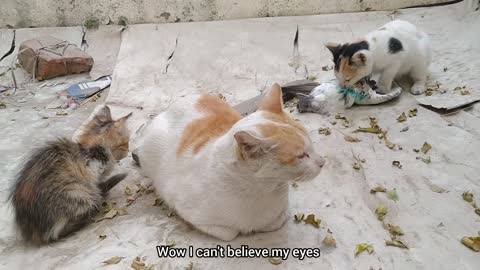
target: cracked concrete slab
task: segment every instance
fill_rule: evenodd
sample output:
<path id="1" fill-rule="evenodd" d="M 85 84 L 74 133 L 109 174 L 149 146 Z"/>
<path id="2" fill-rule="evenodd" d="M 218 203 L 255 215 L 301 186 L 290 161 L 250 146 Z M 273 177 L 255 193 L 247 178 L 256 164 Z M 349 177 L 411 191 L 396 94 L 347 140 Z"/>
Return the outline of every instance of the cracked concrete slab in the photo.
<path id="1" fill-rule="evenodd" d="M 462 236 L 477 236 L 480 220 L 470 205 L 461 199 L 462 192 L 468 190 L 480 198 L 480 151 L 477 119 L 480 114 L 478 104 L 471 109 L 451 116 L 442 116 L 418 105 L 415 97 L 405 91 L 399 99 L 379 106 L 366 106 L 337 111 L 328 116 L 291 113 L 307 128 L 318 151 L 327 158 L 327 163 L 321 174 L 311 182 L 301 184 L 290 191 L 290 208 L 292 213 L 313 213 L 322 220 L 320 229 L 289 221 L 279 231 L 242 236 L 229 243 L 221 243 L 194 230 L 178 218 L 168 216 L 169 208 L 152 206 L 155 194 L 142 195 L 128 210 L 128 215 L 92 224 L 71 237 L 47 247 L 26 249 L 19 245 L 11 228 L 11 216 L 6 206 L 0 208 L 0 225 L 9 227 L 0 234 L 1 266 L 10 269 L 28 269 L 32 264 L 37 269 L 103 269 L 100 262 L 114 256 L 126 257 L 117 265 L 107 266 L 111 269 L 127 269 L 136 256 L 146 256 L 148 265 L 155 264 L 156 269 L 183 269 L 192 260 L 195 269 L 451 269 L 476 269 L 480 263 L 479 255 L 459 243 Z M 322 71 L 323 66 L 331 64 L 331 57 L 322 44 L 327 41 L 345 41 L 374 29 L 394 18 L 406 19 L 415 23 L 431 36 L 434 49 L 430 80 L 439 82 L 450 91 L 456 86 L 467 85 L 472 89 L 472 95 L 479 95 L 480 37 L 474 34 L 480 23 L 480 14 L 460 3 L 444 7 L 403 10 L 397 13 L 381 12 L 245 20 L 220 22 L 165 25 L 135 25 L 124 32 L 114 73 L 114 81 L 107 102 L 112 105 L 115 117 L 134 111 L 134 117 L 130 123 L 133 141 L 141 137 L 142 128 L 153 114 L 165 109 L 173 102 L 182 102 L 182 96 L 202 92 L 221 93 L 233 104 L 251 97 L 274 81 L 284 82 L 304 78 L 308 73 L 317 76 L 319 82 L 333 78 L 333 71 Z M 163 259 L 156 256 L 155 246 L 175 240 L 177 247 L 212 247 L 229 244 L 235 247 L 245 244 L 254 247 L 321 247 L 322 257 L 302 260 L 291 258 L 276 267 L 263 258 L 248 259 L 236 258 L 193 258 Z M 409 247 L 408 251 L 384 245 L 389 236 L 373 212 L 380 203 L 388 207 L 386 221 L 401 227 L 406 234 L 401 237 Z M 128 157 L 121 161 L 118 169 L 130 172 L 129 177 L 111 192 L 109 200 L 124 206 L 126 197 L 123 192 L 126 186 L 133 187 L 137 181 L 147 185 L 150 180 L 142 178 Z M 370 117 L 376 117 L 380 126 L 387 131 L 388 139 L 398 146 L 392 151 L 383 140 L 372 134 L 354 133 L 362 142 L 352 143 L 344 141 L 344 134 L 351 134 L 358 126 L 368 126 Z M 0 191 L 5 194 L 8 180 L 18 160 L 14 152 L 21 145 L 14 145 L 8 140 L 0 145 L 12 144 L 8 158 L 0 157 L 5 172 L 0 181 Z M 381 193 L 371 195 L 369 190 L 378 184 L 397 191 L 399 199 L 396 203 Z M 434 147 L 428 153 L 431 163 L 422 162 L 413 150 L 421 147 L 425 141 Z M 374 254 L 354 256 L 355 245 L 363 242 L 373 244 Z M 321 243 L 328 229 L 332 230 L 337 242 L 337 249 L 326 248 Z M 417 107 L 417 116 L 400 123 L 396 119 L 398 115 Z M 298 24 L 298 69 L 294 69 L 294 40 Z M 343 127 L 340 120 L 334 118 L 335 113 L 342 113 L 352 122 L 350 127 Z M 353 169 L 354 155 L 366 160 L 359 172 Z M 319 127 L 329 127 L 333 133 L 327 137 L 318 133 Z M 402 163 L 401 170 L 391 165 L 395 159 Z M 435 185 L 446 191 L 438 194 L 432 190 Z M 14 128 L 0 138 L 13 137 Z M 102 241 L 98 239 L 100 233 L 108 237 Z M 399 131 L 408 126 L 406 133 Z M 29 148 L 26 142 L 22 149 Z"/>
<path id="2" fill-rule="evenodd" d="M 95 61 L 92 69 L 90 72 L 90 76 L 92 79 L 96 79 L 102 76 L 108 75 L 112 75 L 116 63 L 117 57 L 121 42 L 121 38 L 123 26 L 113 25 L 109 25 L 105 26 L 102 26 L 98 29 L 86 30 L 84 40 L 85 38 L 85 44 L 81 44 L 86 52 L 92 56 Z"/>

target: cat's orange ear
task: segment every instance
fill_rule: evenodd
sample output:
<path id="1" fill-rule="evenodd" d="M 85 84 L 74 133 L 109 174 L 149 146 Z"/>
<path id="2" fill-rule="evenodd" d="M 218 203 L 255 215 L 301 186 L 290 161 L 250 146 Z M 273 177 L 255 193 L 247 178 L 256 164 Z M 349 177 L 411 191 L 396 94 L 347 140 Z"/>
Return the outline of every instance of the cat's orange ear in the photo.
<path id="1" fill-rule="evenodd" d="M 240 155 L 242 159 L 252 158 L 256 158 L 260 156 L 265 152 L 262 147 L 264 142 L 259 138 L 256 137 L 248 132 L 244 131 L 239 131 L 234 134 L 234 137 L 237 142 L 240 151 Z"/>
<path id="2" fill-rule="evenodd" d="M 272 87 L 266 94 L 263 98 L 259 106 L 259 110 L 263 110 L 268 111 L 274 113 L 280 113 L 284 110 L 283 109 L 282 90 L 279 84 L 275 83 Z"/>

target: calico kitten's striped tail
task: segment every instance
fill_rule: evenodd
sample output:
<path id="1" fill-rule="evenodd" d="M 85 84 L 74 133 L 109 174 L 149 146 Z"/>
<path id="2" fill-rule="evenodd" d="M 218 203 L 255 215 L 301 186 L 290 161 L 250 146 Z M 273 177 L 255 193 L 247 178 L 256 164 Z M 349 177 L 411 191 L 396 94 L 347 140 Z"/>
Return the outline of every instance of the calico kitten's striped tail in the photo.
<path id="1" fill-rule="evenodd" d="M 361 105 L 371 105 L 380 104 L 391 100 L 399 96 L 400 96 L 401 92 L 402 91 L 400 87 L 396 87 L 392 92 L 385 94 L 379 94 L 372 90 L 369 91 L 369 98 L 364 99 L 359 101 L 355 101 L 356 104 Z"/>

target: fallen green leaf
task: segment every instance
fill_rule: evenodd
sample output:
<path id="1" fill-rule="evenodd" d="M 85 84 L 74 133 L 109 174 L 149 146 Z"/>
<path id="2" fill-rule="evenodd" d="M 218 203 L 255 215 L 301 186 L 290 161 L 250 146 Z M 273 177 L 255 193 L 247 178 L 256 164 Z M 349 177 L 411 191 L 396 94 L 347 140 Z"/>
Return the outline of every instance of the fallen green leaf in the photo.
<path id="1" fill-rule="evenodd" d="M 356 257 L 363 252 L 366 251 L 370 254 L 373 253 L 374 250 L 372 245 L 370 244 L 365 243 L 361 243 L 356 246 L 355 254 L 355 258 Z"/>
<path id="2" fill-rule="evenodd" d="M 478 237 L 463 237 L 461 240 L 462 244 L 463 244 L 476 252 L 480 252 L 480 236 Z"/>
<path id="3" fill-rule="evenodd" d="M 377 185 L 377 186 L 371 189 L 370 192 L 371 193 L 382 192 L 386 192 L 386 188 L 385 187 L 381 185 Z"/>
<path id="4" fill-rule="evenodd" d="M 321 220 L 317 219 L 314 214 L 310 214 L 304 219 L 304 223 L 307 224 L 309 224 L 315 227 L 316 228 L 320 228 L 320 226 Z"/>
<path id="5" fill-rule="evenodd" d="M 2 103 L 0 103 L 0 109 L 6 109 L 7 108 L 6 104 Z"/>
<path id="6" fill-rule="evenodd" d="M 268 258 L 268 261 L 273 265 L 278 265 L 282 263 L 282 259 L 276 258 Z"/>
<path id="7" fill-rule="evenodd" d="M 395 202 L 399 200 L 398 195 L 395 189 L 387 191 L 386 196 L 387 194 L 387 198 Z"/>
<path id="8" fill-rule="evenodd" d="M 400 240 L 386 240 L 385 243 L 388 246 L 393 246 L 401 248 L 408 249 L 408 247 Z"/>
<path id="9" fill-rule="evenodd" d="M 403 122 L 407 120 L 407 115 L 406 117 L 405 112 L 401 112 L 403 113 L 397 117 L 397 121 L 399 122 Z"/>
<path id="10" fill-rule="evenodd" d="M 474 197 L 473 194 L 467 191 L 463 193 L 462 196 L 464 200 L 470 203 L 473 202 Z"/>
<path id="11" fill-rule="evenodd" d="M 430 150 L 432 149 L 432 146 L 426 142 L 424 142 L 423 146 L 421 148 L 421 152 L 425 154 Z"/>
<path id="12" fill-rule="evenodd" d="M 388 211 L 387 210 L 386 206 L 382 204 L 381 204 L 375 209 L 375 213 L 376 215 L 378 220 L 383 221 Z"/>
<path id="13" fill-rule="evenodd" d="M 114 257 L 113 257 L 109 259 L 102 262 L 103 263 L 106 265 L 110 265 L 117 264 L 123 259 L 126 257 L 120 257 L 116 256 Z"/>

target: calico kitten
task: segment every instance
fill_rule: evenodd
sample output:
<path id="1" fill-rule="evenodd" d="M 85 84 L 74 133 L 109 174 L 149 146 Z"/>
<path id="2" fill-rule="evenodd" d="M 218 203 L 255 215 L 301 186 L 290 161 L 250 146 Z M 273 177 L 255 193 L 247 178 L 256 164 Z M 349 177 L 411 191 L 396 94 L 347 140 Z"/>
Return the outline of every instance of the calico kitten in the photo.
<path id="1" fill-rule="evenodd" d="M 384 103 L 397 97 L 401 94 L 401 87 L 394 88 L 396 89 L 391 92 L 383 95 L 375 92 L 376 87 L 375 82 L 372 83 L 363 79 L 358 81 L 353 88 L 345 89 L 341 88 L 336 80 L 323 83 L 314 88 L 309 95 L 298 94 L 299 101 L 297 105 L 298 110 L 300 113 L 309 112 L 324 114 L 331 113 L 342 107 L 349 108 L 355 104 L 362 105 L 372 105 Z"/>
<path id="2" fill-rule="evenodd" d="M 231 241 L 240 233 L 261 232 L 277 230 L 283 225 L 287 218 L 289 180 L 306 181 L 311 180 L 319 174 L 325 161 L 317 154 L 307 132 L 302 126 L 282 110 L 282 90 L 276 83 L 261 102 L 258 111 L 243 118 L 225 102 L 216 96 L 200 96 L 183 99 L 155 118 L 146 130 L 143 144 L 138 148 L 138 159 L 145 174 L 152 179 L 157 192 L 168 205 L 174 208 L 181 217 L 202 232 L 225 241 Z"/>
<path id="3" fill-rule="evenodd" d="M 340 84 L 345 87 L 351 87 L 361 79 L 374 73 L 378 73 L 380 75 L 378 91 L 382 93 L 389 93 L 394 79 L 404 75 L 408 75 L 413 79 L 414 83 L 410 90 L 412 94 L 418 95 L 425 91 L 428 68 L 431 58 L 431 52 L 429 39 L 426 33 L 419 31 L 416 26 L 406 21 L 397 20 L 387 23 L 382 27 L 366 35 L 364 39 L 358 42 L 341 44 L 335 43 L 329 43 L 326 45 L 333 55 L 333 60 L 335 64 L 335 74 Z"/>
<path id="4" fill-rule="evenodd" d="M 115 163 L 126 156 L 128 152 L 129 133 L 125 122 L 132 115 L 130 114 L 115 121 L 111 118 L 110 108 L 106 106 L 98 111 L 76 143 L 68 139 L 59 139 L 50 142 L 33 152 L 21 169 L 11 190 L 10 199 L 13 204 L 16 224 L 25 240 L 37 244 L 47 243 L 56 240 L 69 234 L 88 224 L 102 202 L 109 190 L 126 177 L 127 174 L 119 174 L 107 178 L 111 172 Z"/>

